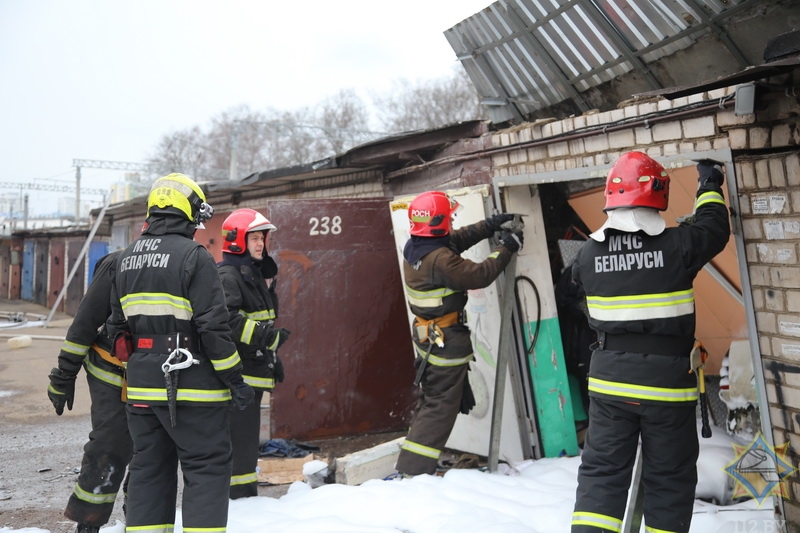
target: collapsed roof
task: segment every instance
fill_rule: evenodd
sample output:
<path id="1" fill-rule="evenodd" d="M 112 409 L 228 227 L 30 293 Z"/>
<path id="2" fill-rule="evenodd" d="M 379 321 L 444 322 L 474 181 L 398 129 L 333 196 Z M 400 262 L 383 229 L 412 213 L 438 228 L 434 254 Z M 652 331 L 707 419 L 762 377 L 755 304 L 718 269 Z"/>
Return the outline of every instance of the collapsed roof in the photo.
<path id="1" fill-rule="evenodd" d="M 665 88 L 694 86 L 734 74 L 765 62 L 764 51 L 770 38 L 796 28 L 800 22 L 800 4 L 793 0 L 499 0 L 444 33 L 487 108 L 493 123 L 517 123 L 543 118 L 581 114 L 596 108 L 604 112 L 635 95 L 657 93 L 669 98 L 675 94 Z"/>

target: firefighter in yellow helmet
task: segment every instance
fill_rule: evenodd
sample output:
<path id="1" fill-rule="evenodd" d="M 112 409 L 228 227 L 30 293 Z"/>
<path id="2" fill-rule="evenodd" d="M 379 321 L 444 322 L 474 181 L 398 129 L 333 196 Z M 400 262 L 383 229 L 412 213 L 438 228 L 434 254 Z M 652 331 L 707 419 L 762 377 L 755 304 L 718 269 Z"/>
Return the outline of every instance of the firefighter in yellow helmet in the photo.
<path id="1" fill-rule="evenodd" d="M 405 244 L 403 268 L 406 294 L 411 312 L 416 316 L 413 332 L 413 341 L 417 357 L 415 361 L 418 370 L 416 383 L 421 386 L 421 393 L 409 432 L 401 448 L 396 467 L 403 476 L 435 473 L 442 450 L 452 430 L 459 412 L 467 414 L 475 404 L 467 374 L 470 363 L 474 358 L 470 334 L 464 315 L 468 290 L 487 287 L 497 278 L 520 248 L 523 240 L 522 232 L 502 231 L 501 225 L 512 220 L 514 215 L 498 214 L 477 223 L 455 230 L 451 229 L 451 218 L 460 206 L 457 202 L 439 190 L 420 194 L 409 204 L 410 240 Z M 463 258 L 460 254 L 500 231 L 500 243 L 485 260 L 477 263 Z"/>
<path id="2" fill-rule="evenodd" d="M 695 204 L 695 219 L 692 225 L 668 228 L 660 213 L 668 207 L 670 178 L 663 166 L 642 152 L 626 152 L 616 161 L 608 174 L 605 191 L 607 220 L 582 247 L 573 264 L 573 280 L 585 290 L 590 325 L 597 334 L 590 365 L 588 388 L 590 398 L 589 425 L 579 470 L 576 502 L 572 519 L 572 533 L 619 532 L 622 524 L 638 441 L 642 446 L 643 513 L 647 532 L 685 533 L 689 532 L 697 478 L 696 465 L 699 449 L 696 417 L 697 383 L 690 359 L 695 331 L 693 280 L 706 263 L 724 249 L 729 237 L 729 222 L 722 192 L 723 174 L 712 162 L 698 164 L 699 184 Z"/>
<path id="3" fill-rule="evenodd" d="M 228 425 L 230 400 L 242 410 L 252 402 L 254 390 L 242 380 L 242 364 L 231 335 L 222 287 L 212 255 L 193 239 L 196 228 L 214 214 L 201 188 L 184 174 L 171 174 L 155 181 L 148 197 L 146 227 L 140 237 L 119 254 L 111 270 L 111 315 L 108 325 L 114 340 L 114 354 L 126 362 L 128 424 L 135 451 L 131 462 L 126 521 L 128 531 L 171 531 L 174 527 L 179 464 L 185 481 L 182 502 L 183 531 L 224 531 L 227 523 L 232 453 Z"/>
<path id="4" fill-rule="evenodd" d="M 266 217 L 252 209 L 243 208 L 235 211 L 224 220 L 222 227 L 222 242 L 223 259 L 218 265 L 229 315 L 231 330 L 243 363 L 244 380 L 255 389 L 255 398 L 252 404 L 242 411 L 232 410 L 230 430 L 233 453 L 233 466 L 230 491 L 230 499 L 257 496 L 257 467 L 261 421 L 261 404 L 264 391 L 272 392 L 277 382 L 284 381 L 283 365 L 277 354 L 278 349 L 289 337 L 289 330 L 277 327 L 275 323 L 278 316 L 278 301 L 274 283 L 279 268 L 267 250 L 269 234 L 277 229 Z M 272 280 L 268 286 L 266 279 Z"/>

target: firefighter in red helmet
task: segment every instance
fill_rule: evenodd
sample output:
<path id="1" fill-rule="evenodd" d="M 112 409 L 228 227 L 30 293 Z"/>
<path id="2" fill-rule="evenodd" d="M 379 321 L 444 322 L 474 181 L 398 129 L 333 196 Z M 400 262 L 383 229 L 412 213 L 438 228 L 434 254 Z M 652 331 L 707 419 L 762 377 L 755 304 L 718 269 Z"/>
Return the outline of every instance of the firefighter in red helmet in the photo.
<path id="1" fill-rule="evenodd" d="M 523 244 L 522 231 L 506 231 L 501 226 L 515 218 L 510 214 L 497 214 L 477 223 L 452 231 L 452 217 L 459 207 L 459 203 L 442 192 L 434 191 L 420 194 L 409 205 L 410 238 L 404 248 L 403 268 L 406 294 L 411 312 L 416 316 L 413 331 L 413 341 L 416 353 L 417 382 L 421 387 L 419 400 L 409 432 L 401 448 L 396 467 L 399 473 L 404 476 L 435 473 L 440 455 L 460 412 L 466 414 L 475 405 L 467 374 L 470 363 L 474 358 L 470 335 L 464 315 L 468 290 L 487 287 L 496 279 Z M 480 242 L 493 236 L 497 232 L 501 232 L 499 242 L 486 259 L 477 263 L 464 258 L 460 254 Z"/>
<path id="2" fill-rule="evenodd" d="M 275 282 L 278 268 L 267 248 L 269 236 L 276 228 L 267 218 L 255 210 L 243 208 L 235 211 L 225 219 L 222 226 L 223 246 L 223 259 L 218 265 L 229 315 L 229 324 L 243 364 L 244 379 L 256 392 L 254 402 L 243 411 L 231 410 L 230 431 L 233 450 L 233 466 L 230 490 L 230 499 L 257 496 L 257 466 L 261 420 L 261 403 L 264 391 L 272 392 L 276 382 L 282 382 L 284 377 L 283 365 L 277 354 L 278 349 L 289 337 L 290 331 L 275 326 L 278 310 L 278 300 L 275 290 Z"/>
<path id="3" fill-rule="evenodd" d="M 581 248 L 573 265 L 573 280 L 585 290 L 590 325 L 597 335 L 589 368 L 589 426 L 582 456 L 571 531 L 575 533 L 618 532 L 622 524 L 635 456 L 641 438 L 642 452 L 643 513 L 647 531 L 683 533 L 689 532 L 697 477 L 696 464 L 699 449 L 696 418 L 697 384 L 690 356 L 694 344 L 695 324 L 693 281 L 699 270 L 724 248 L 729 238 L 729 222 L 721 188 L 725 179 L 719 167 L 710 161 L 698 164 L 699 179 L 693 224 L 667 228 L 660 214 L 668 206 L 670 178 L 663 166 L 642 152 L 623 153 L 607 175 L 605 194 L 606 221 Z"/>

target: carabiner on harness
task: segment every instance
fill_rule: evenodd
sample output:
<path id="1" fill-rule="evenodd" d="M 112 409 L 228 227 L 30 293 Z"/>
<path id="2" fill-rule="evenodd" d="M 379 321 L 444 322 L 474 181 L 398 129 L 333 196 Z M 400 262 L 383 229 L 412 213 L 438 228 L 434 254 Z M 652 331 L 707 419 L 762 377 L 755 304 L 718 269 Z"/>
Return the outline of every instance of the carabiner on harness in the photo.
<path id="1" fill-rule="evenodd" d="M 162 369 L 165 374 L 178 370 L 184 369 L 189 367 L 193 364 L 199 364 L 199 361 L 195 359 L 190 351 L 184 348 L 177 348 L 170 353 L 170 354 L 162 365 Z"/>
<path id="2" fill-rule="evenodd" d="M 170 423 L 173 428 L 177 426 L 177 398 L 179 370 L 187 368 L 194 364 L 199 364 L 199 361 L 195 359 L 189 350 L 184 348 L 175 348 L 169 355 L 161 367 L 164 373 L 165 384 L 167 395 L 170 419 Z"/>

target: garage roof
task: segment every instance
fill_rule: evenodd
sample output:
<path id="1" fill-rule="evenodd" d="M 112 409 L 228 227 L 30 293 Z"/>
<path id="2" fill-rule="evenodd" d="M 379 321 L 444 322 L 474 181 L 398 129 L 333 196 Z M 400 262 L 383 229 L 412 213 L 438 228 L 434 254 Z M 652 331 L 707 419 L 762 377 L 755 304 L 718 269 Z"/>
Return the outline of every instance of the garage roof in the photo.
<path id="1" fill-rule="evenodd" d="M 518 122 L 538 116 L 536 112 L 568 101 L 574 111 L 582 113 L 597 107 L 597 99 L 591 100 L 587 91 L 625 75 L 634 76 L 641 92 L 658 90 L 674 85 L 674 79 L 659 62 L 664 58 L 691 47 L 703 36 L 712 35 L 723 48 L 733 67 L 726 75 L 759 62 L 764 40 L 758 46 L 759 61 L 752 60 L 753 54 L 741 37 L 729 34 L 726 23 L 730 17 L 777 2 L 768 0 L 498 0 L 485 9 L 446 31 L 445 35 L 489 110 L 493 123 Z M 710 73 L 698 67 L 693 83 L 702 82 Z M 685 62 L 678 67 L 686 70 Z"/>

